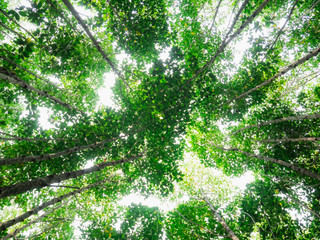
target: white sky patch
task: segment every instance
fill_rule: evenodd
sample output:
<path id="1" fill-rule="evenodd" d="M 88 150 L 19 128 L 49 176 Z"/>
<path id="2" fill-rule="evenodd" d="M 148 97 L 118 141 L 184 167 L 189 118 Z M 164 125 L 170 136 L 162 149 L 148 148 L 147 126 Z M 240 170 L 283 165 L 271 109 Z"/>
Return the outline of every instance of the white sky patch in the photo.
<path id="1" fill-rule="evenodd" d="M 115 104 L 113 100 L 112 99 L 114 95 L 111 88 L 114 86 L 115 82 L 115 77 L 114 73 L 106 73 L 105 75 L 104 73 L 105 80 L 104 84 L 98 91 L 99 100 L 97 103 L 97 109 L 103 106 L 115 108 Z"/>
<path id="2" fill-rule="evenodd" d="M 160 59 L 164 62 L 168 59 L 170 55 L 169 55 L 171 48 L 169 47 L 170 48 L 165 48 L 159 55 Z"/>
<path id="3" fill-rule="evenodd" d="M 242 59 L 245 52 L 246 51 L 251 47 L 251 44 L 249 44 L 248 36 L 243 36 L 243 38 L 239 41 L 234 44 L 234 63 L 235 61 L 236 65 L 239 65 Z"/>
<path id="4" fill-rule="evenodd" d="M 81 16 L 81 18 L 85 20 L 86 19 L 90 17 L 93 17 L 98 14 L 92 9 L 86 9 L 85 7 L 75 4 L 73 4 L 73 6 L 76 10 Z"/>
<path id="5" fill-rule="evenodd" d="M 163 202 L 159 199 L 153 196 L 146 198 L 142 196 L 137 193 L 132 193 L 127 196 L 126 196 L 121 200 L 117 203 L 121 206 L 128 206 L 132 204 L 133 203 L 138 204 L 140 203 L 145 206 L 152 207 L 159 207 L 160 210 L 167 211 L 173 209 L 174 207 L 172 202 Z"/>
<path id="6" fill-rule="evenodd" d="M 88 162 L 87 160 L 86 166 L 85 164 L 84 169 L 87 169 L 94 166 L 94 162 L 96 161 L 93 160 L 89 160 Z"/>
<path id="7" fill-rule="evenodd" d="M 50 81 L 51 82 L 58 85 L 61 85 L 62 83 L 60 79 L 54 76 L 49 76 L 48 78 Z"/>
<path id="8" fill-rule="evenodd" d="M 237 188 L 239 188 L 239 190 L 245 190 L 247 184 L 253 182 L 255 179 L 253 172 L 249 171 L 247 172 L 241 176 L 236 178 L 231 179 L 232 184 Z"/>
<path id="9" fill-rule="evenodd" d="M 122 61 L 128 60 L 130 59 L 130 55 L 125 53 L 123 50 L 120 54 L 116 54 L 115 57 L 118 62 L 119 66 L 120 65 L 124 62 Z"/>
<path id="10" fill-rule="evenodd" d="M 49 120 L 49 119 L 53 112 L 49 109 L 45 107 L 40 107 L 38 108 L 40 112 L 39 123 L 40 127 L 41 127 L 46 130 L 53 128 L 54 128 L 54 126 Z"/>

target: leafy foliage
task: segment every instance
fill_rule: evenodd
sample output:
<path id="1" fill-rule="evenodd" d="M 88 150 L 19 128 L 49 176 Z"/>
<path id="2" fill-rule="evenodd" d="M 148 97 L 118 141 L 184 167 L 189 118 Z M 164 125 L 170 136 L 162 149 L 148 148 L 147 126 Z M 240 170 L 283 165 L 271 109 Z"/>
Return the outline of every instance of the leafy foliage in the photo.
<path id="1" fill-rule="evenodd" d="M 319 102 L 320 98 L 318 45 L 320 5 L 317 1 L 230 1 L 184 0 L 180 1 L 120 0 L 97 1 L 93 0 L 35 0 L 23 2 L 0 1 L 0 205 L 3 210 L 0 216 L 0 237 L 18 237 L 34 239 L 238 239 L 319 239 L 319 118 Z M 172 211 L 136 204 L 121 208 L 118 203 L 131 192 L 170 201 Z M 110 72 L 116 75 L 113 106 L 98 105 L 98 93 Z M 256 179 L 243 190 L 233 187 L 232 179 L 250 172 Z M 97 185 L 61 200 L 59 197 L 91 184 Z M 44 216 L 34 209 L 52 199 L 53 203 L 44 209 Z M 50 121 L 50 127 L 42 127 L 45 117 Z M 31 213 L 29 218 L 20 219 L 24 212 Z M 299 212 L 301 216 L 295 218 L 293 212 Z"/>

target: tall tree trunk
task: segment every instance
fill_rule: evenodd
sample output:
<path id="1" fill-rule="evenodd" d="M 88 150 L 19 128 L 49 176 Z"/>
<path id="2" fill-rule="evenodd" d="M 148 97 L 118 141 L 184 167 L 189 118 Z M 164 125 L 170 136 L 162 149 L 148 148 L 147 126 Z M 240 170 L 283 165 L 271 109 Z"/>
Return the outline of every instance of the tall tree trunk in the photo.
<path id="1" fill-rule="evenodd" d="M 211 144 L 215 147 L 222 150 L 229 151 L 238 152 L 250 157 L 252 157 L 265 160 L 271 162 L 276 163 L 283 166 L 287 167 L 300 174 L 316 179 L 320 181 L 320 174 L 312 172 L 306 169 L 302 168 L 290 163 L 286 162 L 285 161 L 272 158 L 254 154 L 247 152 L 241 150 L 236 148 L 225 148 Z"/>
<path id="2" fill-rule="evenodd" d="M 114 72 L 118 75 L 129 89 L 131 89 L 127 82 L 125 80 L 120 73 L 116 68 L 112 62 L 107 56 L 107 55 L 102 49 L 100 45 L 96 39 L 94 37 L 87 26 L 81 18 L 70 2 L 67 0 L 62 0 L 62 1 L 76 19 L 78 22 L 82 27 L 93 43 L 94 45 L 101 54 L 103 57 L 111 67 Z"/>
<path id="3" fill-rule="evenodd" d="M 30 91 L 36 92 L 39 95 L 50 99 L 54 102 L 63 106 L 70 110 L 75 110 L 82 113 L 82 114 L 86 114 L 85 113 L 77 108 L 72 106 L 53 96 L 52 96 L 46 92 L 35 88 L 21 79 L 15 76 L 15 78 L 8 76 L 2 73 L 0 73 L 0 78 L 1 78 L 13 84 L 16 84 L 20 86 L 25 89 L 27 89 Z"/>
<path id="4" fill-rule="evenodd" d="M 73 171 L 55 175 L 51 175 L 21 183 L 16 184 L 8 186 L 0 187 L 0 198 L 3 198 L 9 196 L 15 195 L 36 189 L 45 187 L 51 185 L 49 184 L 58 183 L 68 179 L 76 178 L 90 173 L 99 171 L 109 166 L 113 166 L 132 161 L 143 156 L 142 154 L 125 159 L 121 159 L 116 161 L 108 162 L 97 164 L 90 168 L 78 170 Z"/>
<path id="5" fill-rule="evenodd" d="M 211 203 L 204 193 L 202 189 L 200 189 L 200 190 L 202 194 L 203 198 L 208 205 L 214 217 L 218 220 L 225 230 L 229 236 L 232 240 L 239 240 L 239 239 L 233 231 L 227 224 L 222 217 L 216 210 Z"/>
<path id="6" fill-rule="evenodd" d="M 294 116 L 286 117 L 278 119 L 270 120 L 259 124 L 247 126 L 240 129 L 230 134 L 231 135 L 237 134 L 237 133 L 251 128 L 264 126 L 286 121 L 298 121 L 312 119 L 316 119 L 320 118 L 320 113 L 316 113 L 316 114 L 307 115 L 299 116 Z"/>
<path id="7" fill-rule="evenodd" d="M 92 148 L 97 148 L 95 147 L 101 146 L 109 142 L 111 142 L 120 138 L 122 137 L 114 137 L 116 138 L 109 139 L 91 144 L 83 146 L 76 147 L 67 149 L 63 151 L 55 153 L 45 154 L 33 156 L 23 156 L 14 158 L 10 158 L 0 159 L 0 166 L 3 165 L 8 165 L 19 164 L 29 162 L 39 162 L 50 159 L 70 154 L 74 153 L 78 151 L 84 150 Z"/>
<path id="8" fill-rule="evenodd" d="M 50 206 L 60 202 L 64 199 L 65 199 L 69 197 L 83 192 L 89 189 L 101 184 L 105 182 L 107 180 L 103 180 L 90 185 L 85 187 L 71 192 L 63 195 L 59 197 L 54 198 L 42 204 L 37 206 L 26 212 L 12 219 L 2 223 L 0 223 L 0 232 L 5 230 L 10 227 L 18 223 L 23 221 L 31 216 L 36 214 L 42 210 Z"/>
<path id="9" fill-rule="evenodd" d="M 12 238 L 13 238 L 20 232 L 29 227 L 33 224 L 38 222 L 43 218 L 47 216 L 53 212 L 57 209 L 63 206 L 65 204 L 63 203 L 58 206 L 53 208 L 47 212 L 35 219 L 26 224 L 20 228 L 17 229 L 13 232 L 7 235 L 0 240 L 6 240 Z"/>

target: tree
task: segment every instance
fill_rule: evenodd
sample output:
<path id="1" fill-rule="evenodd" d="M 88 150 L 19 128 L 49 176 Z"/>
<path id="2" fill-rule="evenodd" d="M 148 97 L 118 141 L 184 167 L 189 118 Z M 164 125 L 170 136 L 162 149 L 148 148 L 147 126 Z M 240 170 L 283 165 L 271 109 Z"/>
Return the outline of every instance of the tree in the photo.
<path id="1" fill-rule="evenodd" d="M 311 239 L 318 236 L 319 186 L 319 102 L 320 98 L 319 71 L 319 37 L 320 4 L 316 1 L 305 0 L 275 1 L 267 0 L 247 1 L 193 0 L 171 1 L 134 0 L 130 1 L 53 0 L 31 0 L 23 4 L 5 0 L 0 2 L 0 206 L 3 210 L 0 218 L 3 237 L 18 236 L 37 239 L 56 238 L 70 239 L 74 237 L 93 238 L 172 239 L 249 238 L 255 235 L 264 239 L 272 238 Z M 181 188 L 180 194 L 195 198 L 179 203 L 171 213 L 142 205 L 132 205 L 122 211 L 117 205 L 120 199 L 133 192 L 168 200 L 177 185 Z M 112 72 L 117 77 L 113 90 L 115 107 L 97 106 L 98 90 L 104 83 L 106 74 Z M 257 179 L 241 194 L 228 185 L 230 178 L 241 175 L 250 170 Z M 207 176 L 208 181 L 188 174 L 181 167 L 191 153 L 200 159 L 202 175 Z M 41 217 L 40 209 L 58 201 L 63 196 L 70 200 L 58 209 L 54 207 Z M 305 224 L 294 222 L 290 209 L 306 213 Z M 52 126 L 47 129 L 41 126 L 44 110 L 48 110 Z M 111 176 L 117 176 L 117 180 L 101 185 L 97 183 Z M 120 229 L 115 228 L 119 216 L 123 216 Z M 217 193 L 217 198 L 207 194 L 210 183 L 210 191 Z M 18 223 L 13 226 L 5 225 L 11 219 Z M 215 177 L 212 168 L 222 173 Z M 280 221 L 278 227 L 270 223 Z M 87 191 L 88 186 L 98 186 Z"/>

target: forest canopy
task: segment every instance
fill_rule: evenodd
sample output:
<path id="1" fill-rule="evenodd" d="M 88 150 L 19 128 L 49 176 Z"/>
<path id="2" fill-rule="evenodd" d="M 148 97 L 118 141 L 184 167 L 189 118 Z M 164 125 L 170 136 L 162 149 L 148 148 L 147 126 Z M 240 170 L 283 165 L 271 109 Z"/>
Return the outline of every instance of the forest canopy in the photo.
<path id="1" fill-rule="evenodd" d="M 190 239 L 320 239 L 320 80 L 319 76 L 320 2 L 316 0 L 197 0 L 0 0 L 0 239 Z M 100 105 L 101 89 L 111 85 L 110 75 L 115 76 L 112 105 Z M 129 196 L 144 196 L 148 201 L 124 205 L 120 203 Z M 252 177 L 246 186 L 240 187 L 235 183 L 246 176 Z M 150 198 L 159 200 L 162 204 L 152 206 Z M 51 122 L 49 127 L 43 127 L 43 118 Z"/>

